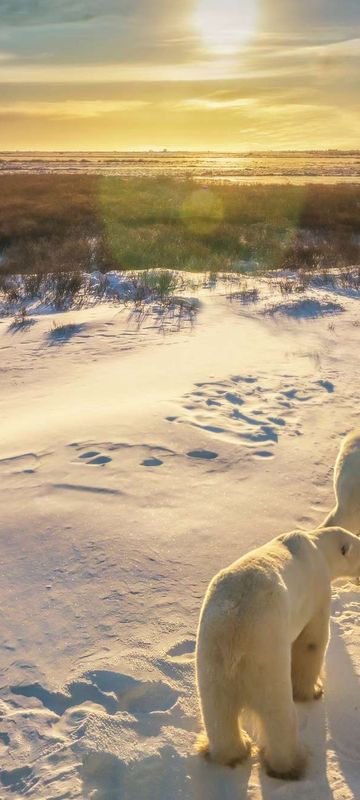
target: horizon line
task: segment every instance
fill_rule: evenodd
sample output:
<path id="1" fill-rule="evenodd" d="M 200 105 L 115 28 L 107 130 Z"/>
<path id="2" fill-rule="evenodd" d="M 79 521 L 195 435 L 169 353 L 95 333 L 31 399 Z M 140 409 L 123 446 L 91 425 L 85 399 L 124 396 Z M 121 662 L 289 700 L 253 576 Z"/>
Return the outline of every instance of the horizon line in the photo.
<path id="1" fill-rule="evenodd" d="M 90 149 L 71 149 L 67 150 L 47 149 L 42 149 L 36 150 L 30 149 L 0 150 L 0 155 L 39 154 L 73 154 L 90 153 L 99 155 L 112 153 L 117 154 L 154 154 L 158 155 L 191 153 L 206 154 L 219 154 L 223 153 L 236 155 L 263 154 L 278 153 L 276 154 L 289 153 L 360 153 L 360 148 L 311 148 L 290 148 L 280 149 L 274 148 L 266 149 L 258 148 L 242 150 L 229 149 L 177 148 L 160 148 L 130 149 L 104 149 L 100 150 Z"/>

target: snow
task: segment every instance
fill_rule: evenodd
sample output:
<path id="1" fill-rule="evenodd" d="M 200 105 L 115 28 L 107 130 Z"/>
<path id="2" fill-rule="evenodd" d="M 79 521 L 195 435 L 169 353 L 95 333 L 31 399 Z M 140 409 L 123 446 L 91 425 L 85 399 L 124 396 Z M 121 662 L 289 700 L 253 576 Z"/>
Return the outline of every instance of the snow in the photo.
<path id="1" fill-rule="evenodd" d="M 358 294 L 332 288 L 312 285 L 294 299 L 317 304 L 317 314 L 267 313 L 272 306 L 292 305 L 267 278 L 258 278 L 256 302 L 229 301 L 229 284 L 219 281 L 213 288 L 200 285 L 192 296 L 200 301 L 194 323 L 160 325 L 156 307 L 138 325 L 129 320 L 130 310 L 107 302 L 62 312 L 32 308 L 33 324 L 13 329 L 9 317 L 0 319 L 0 412 L 2 423 L 0 458 L 2 497 L 1 554 L 1 602 L 2 610 L 0 730 L 0 798 L 128 800 L 243 800 L 306 800 L 352 800 L 360 796 L 359 676 L 360 668 L 359 587 L 351 584 L 334 587 L 332 635 L 327 657 L 325 699 L 298 707 L 301 735 L 310 753 L 306 779 L 293 785 L 266 777 L 255 752 L 250 762 L 233 770 L 206 764 L 192 750 L 199 726 L 193 660 L 198 615 L 205 590 L 213 574 L 251 548 L 288 529 L 316 527 L 333 505 L 332 470 L 342 435 L 359 425 L 358 400 L 360 388 Z M 65 337 L 51 335 L 53 322 L 72 326 Z M 325 312 L 329 297 L 342 311 Z"/>

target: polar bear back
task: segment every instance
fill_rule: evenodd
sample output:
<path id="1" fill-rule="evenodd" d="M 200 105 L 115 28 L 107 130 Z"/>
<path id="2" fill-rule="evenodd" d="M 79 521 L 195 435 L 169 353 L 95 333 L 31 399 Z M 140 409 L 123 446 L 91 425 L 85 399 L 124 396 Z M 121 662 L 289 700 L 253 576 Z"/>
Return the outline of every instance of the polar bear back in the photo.
<path id="1" fill-rule="evenodd" d="M 232 626 L 236 638 L 241 638 L 245 649 L 254 636 L 269 638 L 269 632 L 279 625 L 286 627 L 286 640 L 294 641 L 310 619 L 321 602 L 328 602 L 330 590 L 330 576 L 324 559 L 309 534 L 296 531 L 277 538 L 247 554 L 216 575 L 210 585 L 204 601 L 200 622 L 200 627 L 206 627 L 221 642 L 226 629 Z"/>

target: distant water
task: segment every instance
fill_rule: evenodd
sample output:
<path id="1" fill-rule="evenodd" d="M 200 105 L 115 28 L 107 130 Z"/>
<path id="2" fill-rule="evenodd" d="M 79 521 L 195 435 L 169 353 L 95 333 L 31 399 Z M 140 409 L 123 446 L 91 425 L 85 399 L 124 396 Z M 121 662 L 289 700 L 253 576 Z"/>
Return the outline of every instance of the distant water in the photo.
<path id="1" fill-rule="evenodd" d="M 192 178 L 200 182 L 265 183 L 304 183 L 308 182 L 327 183 L 360 183 L 360 151 L 350 151 L 259 153 L 163 152 L 125 152 L 94 152 L 12 153 L 6 152 L 0 153 L 0 173 L 55 173 L 117 175 L 125 177 L 142 177 L 175 176 L 181 178 Z"/>

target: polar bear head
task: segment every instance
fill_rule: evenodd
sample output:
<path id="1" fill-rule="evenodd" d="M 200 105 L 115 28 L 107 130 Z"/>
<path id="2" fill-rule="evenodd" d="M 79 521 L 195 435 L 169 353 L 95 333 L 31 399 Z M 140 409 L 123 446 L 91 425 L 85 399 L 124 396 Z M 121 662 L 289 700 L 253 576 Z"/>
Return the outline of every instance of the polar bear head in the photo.
<path id="1" fill-rule="evenodd" d="M 323 555 L 329 567 L 331 580 L 342 577 L 360 577 L 360 539 L 355 535 L 339 527 L 320 528 L 313 532 L 312 537 L 315 544 Z"/>

